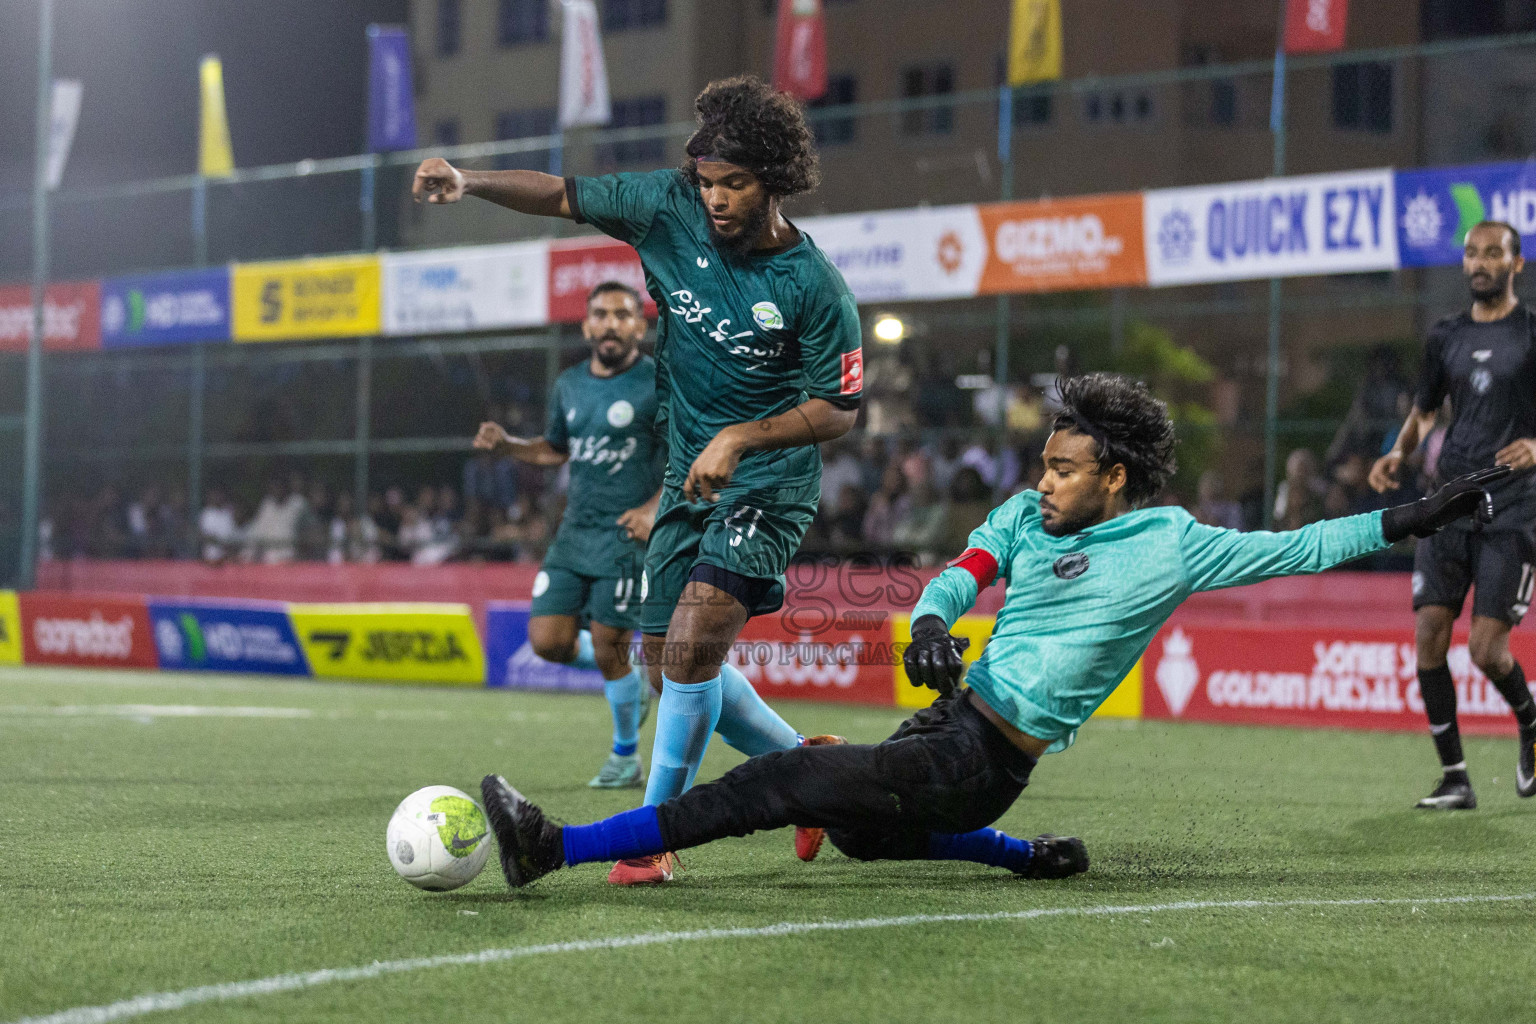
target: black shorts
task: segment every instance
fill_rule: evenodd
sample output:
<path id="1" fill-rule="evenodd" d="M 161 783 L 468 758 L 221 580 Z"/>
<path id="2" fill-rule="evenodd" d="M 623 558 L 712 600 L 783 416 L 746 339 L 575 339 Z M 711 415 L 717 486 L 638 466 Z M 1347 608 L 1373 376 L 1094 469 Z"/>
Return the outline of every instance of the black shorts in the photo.
<path id="1" fill-rule="evenodd" d="M 1529 607 L 1536 578 L 1536 538 L 1531 530 L 1507 530 L 1477 531 L 1452 527 L 1419 541 L 1415 550 L 1412 586 L 1414 611 L 1426 605 L 1446 606 L 1459 615 L 1469 589 L 1474 587 L 1473 614 L 1518 625 Z"/>

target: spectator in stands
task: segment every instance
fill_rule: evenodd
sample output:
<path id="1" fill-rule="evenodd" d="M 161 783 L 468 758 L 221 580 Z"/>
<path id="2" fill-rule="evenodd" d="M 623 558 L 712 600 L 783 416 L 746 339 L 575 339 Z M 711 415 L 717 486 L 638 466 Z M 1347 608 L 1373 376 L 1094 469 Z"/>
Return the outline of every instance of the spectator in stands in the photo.
<path id="1" fill-rule="evenodd" d="M 297 559 L 304 561 L 319 561 L 327 559 L 330 543 L 331 500 L 325 485 L 318 480 L 310 484 L 308 497 L 298 514 L 295 527 Z"/>
<path id="2" fill-rule="evenodd" d="M 823 502 L 836 502 L 842 494 L 845 486 L 852 485 L 857 486 L 861 479 L 861 469 L 858 458 L 854 454 L 851 442 L 835 441 L 824 446 L 824 458 L 821 481 L 821 493 Z"/>
<path id="3" fill-rule="evenodd" d="M 1277 488 L 1274 512 L 1275 530 L 1294 530 L 1323 518 L 1323 501 L 1328 485 L 1319 473 L 1317 457 L 1308 449 L 1295 449 L 1286 459 L 1286 475 Z"/>
<path id="4" fill-rule="evenodd" d="M 980 474 L 974 467 L 964 466 L 957 471 L 951 484 L 948 500 L 945 504 L 942 528 L 938 538 L 938 555 L 940 559 L 952 558 L 965 549 L 971 532 L 985 520 L 993 507 L 990 490 Z"/>
<path id="5" fill-rule="evenodd" d="M 912 554 L 922 566 L 931 564 L 937 559 L 937 549 L 944 529 L 947 509 L 943 498 L 926 476 L 920 476 L 916 482 L 911 484 L 909 500 L 892 531 L 892 543 L 896 550 Z"/>
<path id="6" fill-rule="evenodd" d="M 1238 530 L 1244 528 L 1240 503 L 1226 498 L 1223 478 L 1215 470 L 1205 470 L 1197 481 L 1197 500 L 1191 511 L 1197 521 L 1205 525 Z"/>
<path id="7" fill-rule="evenodd" d="M 185 490 L 179 486 L 172 486 L 165 491 L 165 496 L 156 511 L 152 531 L 156 558 L 182 558 L 187 556 L 189 541 L 187 526 L 187 512 L 188 500 Z"/>
<path id="8" fill-rule="evenodd" d="M 879 486 L 872 496 L 862 526 L 862 534 L 865 544 L 872 549 L 885 549 L 892 546 L 895 528 L 910 505 L 906 480 L 900 466 L 894 460 L 887 464 Z"/>
<path id="9" fill-rule="evenodd" d="M 204 561 L 214 564 L 222 563 L 229 557 L 242 537 L 237 521 L 234 508 L 223 489 L 211 488 L 199 515 L 198 530 L 201 556 Z"/>
<path id="10" fill-rule="evenodd" d="M 1388 450 L 1395 439 L 1397 430 L 1406 416 L 1412 401 L 1413 389 L 1411 382 L 1402 374 L 1398 352 L 1391 345 L 1378 345 L 1371 353 L 1365 377 L 1360 384 L 1350 408 L 1329 446 L 1324 463 L 1331 468 L 1353 454 L 1374 460 Z"/>
<path id="11" fill-rule="evenodd" d="M 83 539 L 82 549 L 93 558 L 120 558 L 128 547 L 128 534 L 126 512 L 119 492 L 115 485 L 109 483 L 103 487 L 91 503 L 82 503 L 79 534 Z"/>
<path id="12" fill-rule="evenodd" d="M 943 439 L 939 444 L 936 451 L 930 454 L 931 479 L 934 487 L 941 493 L 947 492 L 955 474 L 961 466 L 962 447 L 958 438 L 951 436 Z"/>
<path id="13" fill-rule="evenodd" d="M 298 520 L 306 504 L 302 494 L 295 494 L 280 478 L 274 477 L 269 481 L 267 491 L 254 517 L 244 530 L 245 542 L 244 559 L 270 565 L 294 561 Z"/>
<path id="14" fill-rule="evenodd" d="M 138 497 L 127 505 L 125 510 L 126 530 L 126 547 L 123 553 L 130 558 L 152 557 L 154 544 L 153 529 L 155 515 L 160 505 L 159 489 L 151 484 L 142 489 Z"/>
<path id="15" fill-rule="evenodd" d="M 828 527 L 827 534 L 829 542 L 835 549 L 845 551 L 860 548 L 863 543 L 862 528 L 868 504 L 862 488 L 856 483 L 847 483 L 842 486 L 827 518 Z"/>

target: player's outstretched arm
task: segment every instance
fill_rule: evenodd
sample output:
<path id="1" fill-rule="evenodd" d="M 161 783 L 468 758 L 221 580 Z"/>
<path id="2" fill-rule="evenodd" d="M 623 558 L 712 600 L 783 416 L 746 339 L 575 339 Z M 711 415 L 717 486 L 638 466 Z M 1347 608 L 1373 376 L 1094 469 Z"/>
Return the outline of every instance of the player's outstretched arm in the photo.
<path id="1" fill-rule="evenodd" d="M 435 204 L 454 203 L 466 196 L 475 196 L 521 213 L 572 219 L 563 177 L 527 170 L 481 171 L 456 168 L 443 158 L 429 158 L 419 166 L 411 186 L 414 201 Z"/>
<path id="2" fill-rule="evenodd" d="M 525 439 L 511 436 L 500 424 L 490 421 L 482 423 L 473 441 L 473 449 L 480 451 L 488 451 L 502 455 L 508 455 L 523 462 L 539 466 L 559 466 L 568 460 L 568 454 L 553 447 L 545 438 Z"/>
<path id="3" fill-rule="evenodd" d="M 714 501 L 717 490 L 727 485 L 741 457 L 749 451 L 769 451 L 818 444 L 839 438 L 851 429 L 857 418 L 857 408 L 846 409 L 820 398 L 812 398 L 782 414 L 762 420 L 732 425 L 722 429 L 693 462 L 683 486 L 683 495 L 690 500 Z"/>
<path id="4" fill-rule="evenodd" d="M 1493 516 L 1492 498 L 1483 487 L 1511 475 L 1512 469 L 1507 465 L 1499 465 L 1458 477 L 1448 482 L 1433 493 L 1416 501 L 1386 509 L 1382 515 L 1382 532 L 1387 543 L 1395 543 L 1411 535 L 1420 538 L 1428 537 L 1458 519 L 1469 517 L 1482 524 L 1491 523 Z"/>

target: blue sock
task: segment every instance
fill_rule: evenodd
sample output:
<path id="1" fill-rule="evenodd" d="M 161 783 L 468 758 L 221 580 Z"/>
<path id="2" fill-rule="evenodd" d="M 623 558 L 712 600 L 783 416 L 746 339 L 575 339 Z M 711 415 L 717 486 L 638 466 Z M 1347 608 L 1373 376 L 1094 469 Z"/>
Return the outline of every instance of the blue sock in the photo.
<path id="1" fill-rule="evenodd" d="M 721 669 L 722 704 L 717 731 L 728 744 L 749 757 L 796 746 L 800 737 L 783 719 L 764 702 L 743 674 L 733 666 L 726 664 Z"/>
<path id="2" fill-rule="evenodd" d="M 627 756 L 636 753 L 641 709 L 641 691 L 642 683 L 639 668 L 632 668 L 629 674 L 619 679 L 605 681 L 604 690 L 613 718 L 613 753 Z"/>
<path id="3" fill-rule="evenodd" d="M 937 860 L 962 860 L 1015 870 L 1022 870 L 1032 860 L 1033 848 L 1029 841 L 1016 838 L 991 828 L 984 828 L 962 834 L 932 833 L 929 837 L 929 858 Z"/>
<path id="4" fill-rule="evenodd" d="M 664 676 L 662 693 L 657 708 L 657 721 L 649 776 L 644 803 L 653 806 L 680 795 L 691 787 L 721 712 L 721 680 L 719 676 L 700 684 L 679 684 Z"/>
<path id="5" fill-rule="evenodd" d="M 575 656 L 571 662 L 567 663 L 570 667 L 587 670 L 596 670 L 597 666 L 592 637 L 589 630 L 580 630 L 577 636 Z"/>
<path id="6" fill-rule="evenodd" d="M 589 862 L 610 862 L 665 852 L 666 848 L 660 833 L 658 815 L 653 807 L 644 806 L 583 826 L 564 825 L 562 832 L 565 863 L 569 866 Z"/>

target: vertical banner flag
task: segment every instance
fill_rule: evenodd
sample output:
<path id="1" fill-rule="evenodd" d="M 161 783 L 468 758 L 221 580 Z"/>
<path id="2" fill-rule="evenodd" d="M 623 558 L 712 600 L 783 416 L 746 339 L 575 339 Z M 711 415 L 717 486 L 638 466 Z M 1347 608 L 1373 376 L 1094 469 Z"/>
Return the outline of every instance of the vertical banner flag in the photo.
<path id="1" fill-rule="evenodd" d="M 1288 54 L 1332 52 L 1344 48 L 1348 0 L 1287 0 L 1283 51 Z"/>
<path id="2" fill-rule="evenodd" d="M 77 80 L 54 80 L 52 85 L 49 145 L 46 174 L 47 188 L 51 191 L 59 188 L 77 127 L 83 96 L 83 83 Z"/>
<path id="3" fill-rule="evenodd" d="M 563 0 L 563 29 L 559 105 L 559 125 L 562 129 L 582 125 L 607 125 L 611 120 L 611 104 L 596 7 L 593 0 Z"/>
<path id="4" fill-rule="evenodd" d="M 374 153 L 414 149 L 416 145 L 416 127 L 410 41 L 406 28 L 396 25 L 370 24 L 367 29 L 369 49 L 368 150 Z"/>
<path id="5" fill-rule="evenodd" d="M 1009 47 L 1008 84 L 1014 86 L 1059 79 L 1062 73 L 1063 50 L 1061 0 L 1014 0 Z"/>
<path id="6" fill-rule="evenodd" d="M 779 0 L 777 20 L 773 83 L 775 89 L 789 93 L 804 102 L 818 100 L 827 92 L 827 75 L 825 29 L 821 0 Z"/>
<path id="7" fill-rule="evenodd" d="M 221 59 L 216 55 L 203 56 L 200 66 L 200 120 L 198 173 L 206 177 L 228 177 L 233 173 L 234 165 L 225 102 Z"/>

